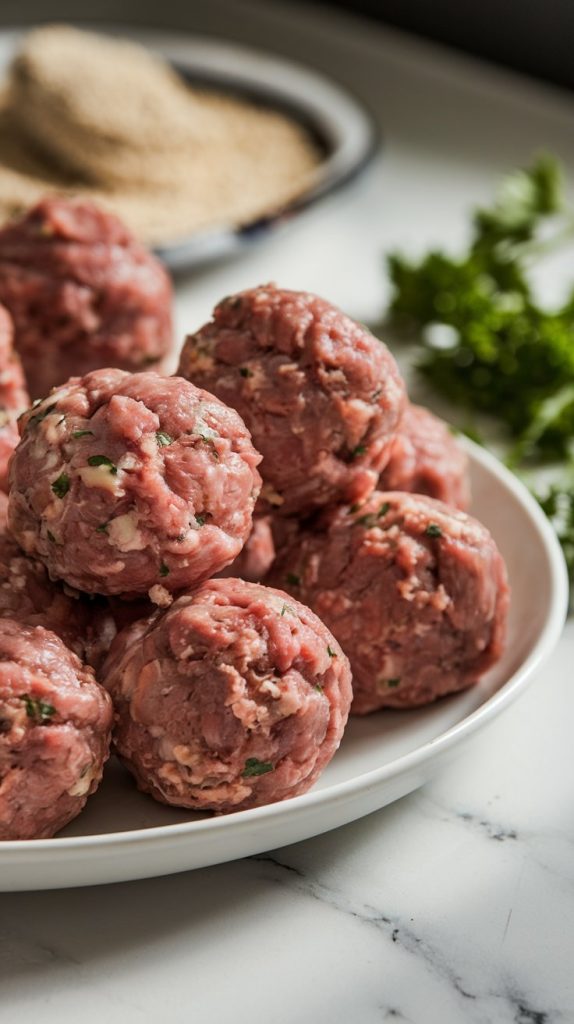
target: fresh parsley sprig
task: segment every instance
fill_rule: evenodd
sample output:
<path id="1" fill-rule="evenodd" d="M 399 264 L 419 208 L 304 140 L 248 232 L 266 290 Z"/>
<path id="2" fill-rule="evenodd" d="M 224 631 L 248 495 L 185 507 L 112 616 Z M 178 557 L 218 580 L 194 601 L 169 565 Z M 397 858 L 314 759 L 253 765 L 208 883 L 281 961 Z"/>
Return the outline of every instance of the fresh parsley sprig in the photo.
<path id="1" fill-rule="evenodd" d="M 467 252 L 456 258 L 439 251 L 430 252 L 417 263 L 393 252 L 387 260 L 393 291 L 389 310 L 391 324 L 400 331 L 407 329 L 421 347 L 417 368 L 437 391 L 456 404 L 491 415 L 501 422 L 519 447 L 522 456 L 565 457 L 574 434 L 574 293 L 560 309 L 548 311 L 539 304 L 532 289 L 532 274 L 538 255 L 574 236 L 574 214 L 565 203 L 560 166 L 551 156 L 542 156 L 529 169 L 516 171 L 504 181 L 491 207 L 475 211 L 471 244 Z M 440 344 L 436 344 L 437 324 L 443 328 Z M 554 401 L 560 391 L 561 401 Z"/>
<path id="2" fill-rule="evenodd" d="M 517 473 L 550 460 L 555 464 L 553 481 L 542 490 L 530 481 L 531 488 L 556 529 L 574 583 L 574 287 L 563 306 L 548 310 L 539 303 L 533 285 L 535 268 L 545 255 L 574 238 L 574 211 L 566 202 L 561 167 L 551 155 L 542 155 L 528 168 L 513 172 L 503 182 L 491 206 L 475 210 L 468 250 L 456 257 L 437 249 L 415 262 L 396 252 L 386 258 L 392 289 L 387 323 L 398 337 L 403 332 L 420 347 L 415 366 L 435 391 L 469 412 L 486 413 L 503 427 L 510 442 L 507 462 Z"/>

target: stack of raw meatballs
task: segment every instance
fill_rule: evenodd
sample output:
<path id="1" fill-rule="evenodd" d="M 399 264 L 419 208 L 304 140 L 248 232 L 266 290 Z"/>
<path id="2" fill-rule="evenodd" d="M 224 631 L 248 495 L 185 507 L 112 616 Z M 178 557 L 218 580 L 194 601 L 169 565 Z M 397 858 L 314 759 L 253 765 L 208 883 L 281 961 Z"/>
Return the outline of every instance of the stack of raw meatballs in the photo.
<path id="1" fill-rule="evenodd" d="M 242 810 L 304 793 L 316 780 L 340 744 L 349 710 L 360 715 L 384 707 L 415 707 L 473 684 L 501 655 L 509 596 L 504 564 L 488 531 L 465 513 L 469 497 L 465 456 L 444 425 L 425 410 L 409 405 L 397 367 L 385 345 L 322 298 L 265 285 L 225 299 L 216 307 L 212 321 L 185 341 L 177 376 L 158 373 L 171 344 L 171 288 L 162 267 L 114 218 L 84 202 L 49 199 L 0 232 L 0 300 L 7 308 L 0 321 L 0 389 L 6 437 L 0 458 L 10 461 L 7 521 L 0 543 L 0 839 L 48 838 L 75 816 L 99 783 L 110 742 L 141 788 L 166 804 L 218 812 Z M 26 401 L 18 353 L 37 401 L 15 421 Z"/>

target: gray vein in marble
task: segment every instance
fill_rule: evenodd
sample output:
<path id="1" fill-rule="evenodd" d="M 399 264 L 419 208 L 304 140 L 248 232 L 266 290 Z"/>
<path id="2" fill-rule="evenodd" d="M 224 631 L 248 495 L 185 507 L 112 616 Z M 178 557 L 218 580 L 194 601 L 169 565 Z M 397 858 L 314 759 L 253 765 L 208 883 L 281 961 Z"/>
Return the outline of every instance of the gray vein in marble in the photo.
<path id="1" fill-rule="evenodd" d="M 487 835 L 487 837 L 496 841 L 501 842 L 508 840 L 517 840 L 519 836 L 515 829 L 509 829 L 494 823 L 481 816 L 475 815 L 467 811 L 454 811 L 455 816 L 464 822 L 475 826 Z"/>
<path id="2" fill-rule="evenodd" d="M 80 965 L 81 961 L 70 954 L 54 946 L 49 946 L 36 940 L 32 940 L 21 935 L 13 929 L 4 927 L 0 933 L 0 967 L 8 966 L 12 963 L 24 964 L 31 967 L 39 967 L 43 965 L 64 964 Z"/>
<path id="3" fill-rule="evenodd" d="M 385 1005 L 379 1007 L 382 1015 L 382 1022 L 389 1021 L 395 1022 L 395 1024 L 415 1024 L 411 1017 L 407 1017 L 399 1010 L 394 1007 L 390 1007 Z"/>
<path id="4" fill-rule="evenodd" d="M 537 831 L 532 829 L 521 830 L 492 821 L 482 814 L 476 814 L 466 809 L 452 808 L 426 795 L 417 794 L 417 807 L 428 817 L 437 817 L 433 808 L 441 812 L 441 821 L 453 824 L 459 823 L 490 840 L 501 843 L 511 841 L 523 850 L 527 847 L 529 858 L 537 867 L 564 883 L 574 883 L 574 871 L 571 875 L 563 868 L 557 869 L 535 851 L 532 845 L 537 840 L 544 842 L 553 841 L 555 850 L 559 848 L 556 843 L 564 844 L 566 855 L 565 864 L 574 863 L 568 855 L 569 851 L 574 851 L 574 838 L 558 829 Z"/>
<path id="5" fill-rule="evenodd" d="M 273 881 L 279 884 L 288 884 L 299 892 L 373 927 L 407 953 L 420 959 L 428 971 L 441 981 L 446 982 L 457 994 L 465 1006 L 495 1001 L 505 1003 L 512 1014 L 512 1024 L 558 1024 L 562 1021 L 567 1022 L 568 1018 L 557 1008 L 545 1010 L 539 1009 L 530 1004 L 523 993 L 507 983 L 502 991 L 473 992 L 458 974 L 446 961 L 443 953 L 415 933 L 413 929 L 396 918 L 383 914 L 379 909 L 370 904 L 362 902 L 353 902 L 341 892 L 309 878 L 302 870 L 268 853 L 248 858 L 252 862 L 269 865 L 274 871 Z M 399 1008 L 381 1007 L 385 1020 L 409 1021 Z M 473 1018 L 477 1021 L 491 1021 L 491 1016 Z M 508 919 L 506 932 L 510 923 Z"/>
<path id="6" fill-rule="evenodd" d="M 460 996 L 466 1000 L 473 1000 L 477 997 L 464 986 L 462 980 L 447 964 L 439 951 L 434 949 L 405 924 L 384 914 L 377 908 L 368 903 L 352 904 L 342 892 L 327 888 L 324 884 L 311 881 L 301 870 L 270 855 L 261 855 L 249 859 L 256 862 L 269 864 L 279 870 L 274 881 L 281 882 L 283 873 L 294 874 L 299 881 L 293 883 L 300 892 L 374 927 L 407 952 L 421 957 L 429 969 L 451 985 Z"/>

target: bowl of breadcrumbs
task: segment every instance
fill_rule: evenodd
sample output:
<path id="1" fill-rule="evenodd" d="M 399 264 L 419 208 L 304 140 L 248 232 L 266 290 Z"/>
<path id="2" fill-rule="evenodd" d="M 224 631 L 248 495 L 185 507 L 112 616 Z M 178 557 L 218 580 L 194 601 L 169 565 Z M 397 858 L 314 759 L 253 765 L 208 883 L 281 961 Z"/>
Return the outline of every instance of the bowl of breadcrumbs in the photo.
<path id="1" fill-rule="evenodd" d="M 88 196 L 117 213 L 140 239 L 153 247 L 171 268 L 191 267 L 236 252 L 349 181 L 366 165 L 376 149 L 377 134 L 369 114 L 339 86 L 305 67 L 229 44 L 197 39 L 180 40 L 162 53 L 131 38 L 88 32 L 64 25 L 48 25 L 28 32 L 9 34 L 5 75 L 0 91 L 0 220 L 19 215 L 47 192 Z"/>

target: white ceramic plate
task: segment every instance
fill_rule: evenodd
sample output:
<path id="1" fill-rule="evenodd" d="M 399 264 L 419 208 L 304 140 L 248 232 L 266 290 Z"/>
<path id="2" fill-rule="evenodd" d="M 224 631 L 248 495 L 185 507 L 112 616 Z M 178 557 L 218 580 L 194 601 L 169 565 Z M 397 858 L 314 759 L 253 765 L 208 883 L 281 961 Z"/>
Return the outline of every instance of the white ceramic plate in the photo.
<path id="1" fill-rule="evenodd" d="M 315 788 L 308 794 L 277 804 L 213 819 L 170 809 L 137 792 L 126 772 L 112 761 L 104 782 L 81 816 L 54 840 L 0 843 L 0 891 L 69 887 L 123 881 L 193 869 L 250 855 L 315 836 L 372 812 L 417 788 L 459 752 L 474 733 L 494 719 L 522 690 L 555 646 L 562 628 L 567 605 L 568 587 L 563 557 L 550 525 L 526 489 L 492 456 L 471 442 L 465 442 L 471 458 L 474 514 L 490 528 L 506 560 L 512 588 L 509 644 L 503 660 L 477 687 L 418 711 L 402 712 L 387 711 L 350 722 L 340 749 Z"/>
<path id="2" fill-rule="evenodd" d="M 300 197 L 254 221 L 238 227 L 231 224 L 212 229 L 206 228 L 172 242 L 168 237 L 155 251 L 171 270 L 187 270 L 238 254 L 258 243 L 272 232 L 351 181 L 366 167 L 379 145 L 379 132 L 369 112 L 341 86 L 315 71 L 298 63 L 233 43 L 203 38 L 114 25 L 83 25 L 95 31 L 133 39 L 163 54 L 190 83 L 249 99 L 258 104 L 282 111 L 306 127 L 320 146 L 322 157 L 312 184 Z M 0 79 L 27 29 L 21 28 L 0 31 Z"/>

